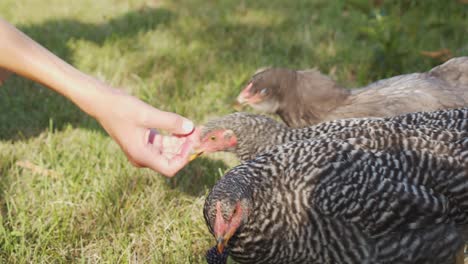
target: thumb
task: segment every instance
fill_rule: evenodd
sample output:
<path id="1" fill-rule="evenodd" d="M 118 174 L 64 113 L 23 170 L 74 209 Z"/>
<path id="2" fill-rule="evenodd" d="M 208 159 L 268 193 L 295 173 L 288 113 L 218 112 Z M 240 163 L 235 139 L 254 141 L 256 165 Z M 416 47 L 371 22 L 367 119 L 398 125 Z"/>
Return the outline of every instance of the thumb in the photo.
<path id="1" fill-rule="evenodd" d="M 193 122 L 186 118 L 174 113 L 162 111 L 151 107 L 146 116 L 144 125 L 150 128 L 155 128 L 167 131 L 171 133 L 181 135 L 185 135 L 189 134 L 194 130 L 194 126 Z"/>

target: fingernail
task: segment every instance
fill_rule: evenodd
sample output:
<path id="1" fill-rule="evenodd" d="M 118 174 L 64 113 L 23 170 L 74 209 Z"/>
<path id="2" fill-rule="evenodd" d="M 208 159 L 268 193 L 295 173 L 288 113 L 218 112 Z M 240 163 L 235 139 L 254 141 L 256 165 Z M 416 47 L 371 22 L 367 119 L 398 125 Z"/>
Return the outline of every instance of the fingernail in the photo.
<path id="1" fill-rule="evenodd" d="M 182 127 L 184 135 L 185 134 L 191 133 L 194 129 L 194 125 L 192 121 L 185 119 L 183 122 Z"/>

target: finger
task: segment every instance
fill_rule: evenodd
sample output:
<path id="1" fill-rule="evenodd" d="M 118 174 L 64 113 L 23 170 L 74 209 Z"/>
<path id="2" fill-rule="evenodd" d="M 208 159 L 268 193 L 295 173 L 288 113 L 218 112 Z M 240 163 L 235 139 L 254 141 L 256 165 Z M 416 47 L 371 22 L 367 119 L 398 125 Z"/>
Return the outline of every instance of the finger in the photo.
<path id="1" fill-rule="evenodd" d="M 145 116 L 144 125 L 150 128 L 155 128 L 165 130 L 171 133 L 183 135 L 189 134 L 194 130 L 194 126 L 192 121 L 177 114 L 169 112 L 162 111 L 155 108 L 149 107 L 149 109 Z"/>
<path id="2" fill-rule="evenodd" d="M 128 158 L 129 162 L 135 167 L 138 168 L 142 168 L 143 166 L 141 164 L 130 158 Z"/>
<path id="3" fill-rule="evenodd" d="M 154 147 L 149 150 L 145 160 L 145 166 L 149 168 L 159 172 L 167 176 L 172 177 L 182 168 L 189 163 L 189 159 L 190 151 L 192 147 L 189 141 L 181 145 L 180 153 L 172 153 L 169 155 L 165 155 L 159 151 L 161 150 Z"/>
<path id="4" fill-rule="evenodd" d="M 194 132 L 188 136 L 188 140 L 189 139 L 196 144 L 200 144 L 201 142 L 202 132 L 204 128 L 203 126 L 197 126 L 194 130 Z"/>
<path id="5" fill-rule="evenodd" d="M 149 128 L 148 135 L 148 143 L 153 144 L 154 144 L 154 140 L 157 135 L 159 134 L 156 129 L 152 128 L 150 130 Z"/>
<path id="6" fill-rule="evenodd" d="M 177 155 L 171 158 L 165 157 L 166 156 L 159 154 L 155 154 L 157 155 L 152 155 L 153 159 L 147 163 L 146 163 L 145 167 L 149 168 L 166 176 L 171 177 L 172 177 L 187 164 L 188 164 L 188 162 L 187 158 L 181 158 L 183 157 Z"/>
<path id="7" fill-rule="evenodd" d="M 181 151 L 182 145 L 186 143 L 187 138 L 184 138 L 172 136 L 164 136 L 162 142 L 162 146 L 161 150 L 164 152 L 162 153 L 175 154 L 173 155 L 181 153 Z"/>

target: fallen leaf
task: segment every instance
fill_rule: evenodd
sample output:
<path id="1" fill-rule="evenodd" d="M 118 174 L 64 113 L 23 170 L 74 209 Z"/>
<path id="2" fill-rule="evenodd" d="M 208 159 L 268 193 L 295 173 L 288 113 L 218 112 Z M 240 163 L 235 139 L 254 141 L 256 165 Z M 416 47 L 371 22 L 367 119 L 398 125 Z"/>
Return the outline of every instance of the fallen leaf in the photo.
<path id="1" fill-rule="evenodd" d="M 449 49 L 443 48 L 445 49 L 442 49 L 434 51 L 421 51 L 420 54 L 427 57 L 440 60 L 443 61 L 445 61 L 453 57 L 452 53 Z"/>
<path id="2" fill-rule="evenodd" d="M 54 178 L 57 178 L 61 175 L 55 171 L 43 168 L 37 165 L 36 165 L 29 161 L 18 161 L 17 160 L 16 165 L 25 169 L 27 169 L 36 174 L 42 175 L 45 176 L 50 176 Z"/>

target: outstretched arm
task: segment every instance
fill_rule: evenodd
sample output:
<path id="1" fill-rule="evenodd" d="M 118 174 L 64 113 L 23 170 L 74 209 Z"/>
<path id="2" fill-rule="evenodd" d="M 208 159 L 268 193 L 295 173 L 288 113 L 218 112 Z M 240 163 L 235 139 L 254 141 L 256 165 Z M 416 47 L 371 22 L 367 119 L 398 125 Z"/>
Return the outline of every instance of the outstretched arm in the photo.
<path id="1" fill-rule="evenodd" d="M 81 72 L 56 56 L 7 22 L 0 18 L 0 83 L 7 76 L 2 68 L 38 82 L 63 95 L 72 101 L 86 113 L 96 118 L 113 139 L 118 143 L 129 159 L 136 166 L 149 168 L 171 177 L 186 164 L 191 147 L 195 139 L 195 135 L 188 135 L 194 129 L 191 121 L 174 113 L 166 112 L 154 108 L 149 105 L 86 74 Z M 156 144 L 147 143 L 150 136 L 150 128 L 158 128 L 172 133 L 186 136 L 175 137 L 171 138 L 152 133 L 150 140 Z"/>

